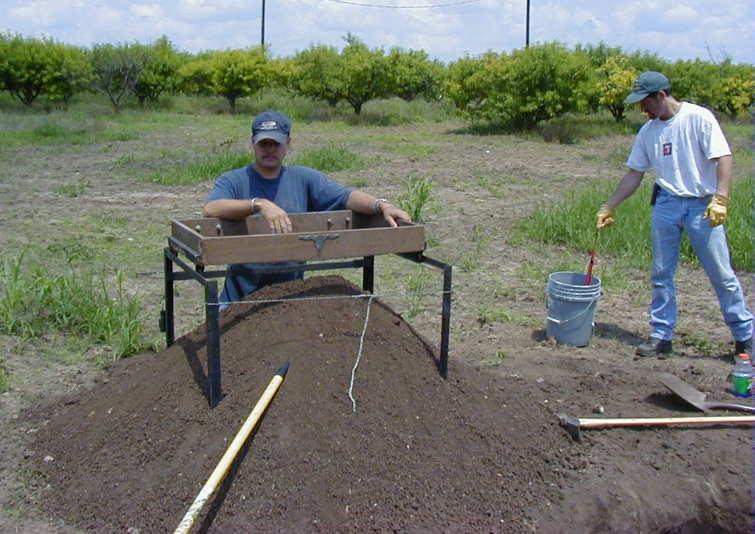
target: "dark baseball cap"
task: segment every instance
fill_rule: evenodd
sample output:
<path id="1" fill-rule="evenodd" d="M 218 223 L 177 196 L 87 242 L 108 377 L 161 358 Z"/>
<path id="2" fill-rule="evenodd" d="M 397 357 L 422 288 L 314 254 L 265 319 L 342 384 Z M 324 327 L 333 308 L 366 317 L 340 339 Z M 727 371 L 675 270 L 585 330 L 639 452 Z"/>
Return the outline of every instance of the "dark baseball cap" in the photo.
<path id="1" fill-rule="evenodd" d="M 287 143 L 290 134 L 291 126 L 291 121 L 282 113 L 275 111 L 265 111 L 258 114 L 254 119 L 252 123 L 252 142 L 256 144 L 260 141 L 266 139 L 270 139 L 280 143 Z"/>
<path id="2" fill-rule="evenodd" d="M 670 83 L 667 77 L 660 72 L 652 71 L 645 71 L 635 80 L 632 88 L 632 92 L 624 99 L 624 104 L 633 104 L 639 102 L 648 96 L 649 94 L 664 90 L 670 89 Z"/>

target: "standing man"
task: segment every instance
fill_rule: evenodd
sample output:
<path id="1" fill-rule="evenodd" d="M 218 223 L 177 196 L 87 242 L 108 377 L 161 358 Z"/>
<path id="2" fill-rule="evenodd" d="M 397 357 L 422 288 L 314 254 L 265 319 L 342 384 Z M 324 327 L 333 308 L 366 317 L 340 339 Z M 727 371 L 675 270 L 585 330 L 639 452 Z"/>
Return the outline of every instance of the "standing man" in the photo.
<path id="1" fill-rule="evenodd" d="M 686 231 L 694 250 L 715 290 L 724 319 L 735 341 L 735 353 L 752 353 L 753 316 L 747 308 L 741 287 L 731 267 L 727 241 L 723 224 L 726 220 L 732 169 L 731 151 L 718 123 L 710 111 L 694 104 L 678 101 L 672 96 L 669 80 L 660 72 L 646 71 L 639 76 L 624 103 L 629 104 L 640 103 L 641 109 L 649 118 L 639 131 L 627 162 L 628 170 L 609 199 L 597 212 L 596 225 L 600 230 L 614 223 L 614 209 L 638 188 L 645 172 L 652 168 L 656 175 L 652 205 L 652 301 L 650 305 L 650 339 L 637 347 L 637 355 L 665 358 L 672 354 L 672 337 L 677 318 L 674 278 L 678 262 L 682 231 Z"/>
<path id="2" fill-rule="evenodd" d="M 363 214 L 381 214 L 392 227 L 398 227 L 398 221 L 411 222 L 410 216 L 404 211 L 391 205 L 387 200 L 341 186 L 316 170 L 301 166 L 284 166 L 283 161 L 290 145 L 291 122 L 284 114 L 274 111 L 265 111 L 255 117 L 252 124 L 251 143 L 255 158 L 252 164 L 225 173 L 217 178 L 213 189 L 209 194 L 203 209 L 203 216 L 235 220 L 259 213 L 266 220 L 272 233 L 287 233 L 292 231 L 292 224 L 288 214 L 312 211 L 327 211 L 347 209 Z M 268 284 L 303 278 L 302 271 L 290 273 L 260 273 L 255 271 L 263 264 L 236 264 L 229 266 L 230 274 L 225 281 L 224 288 L 220 296 L 220 310 L 227 308 L 230 302 L 239 301 L 246 295 Z"/>

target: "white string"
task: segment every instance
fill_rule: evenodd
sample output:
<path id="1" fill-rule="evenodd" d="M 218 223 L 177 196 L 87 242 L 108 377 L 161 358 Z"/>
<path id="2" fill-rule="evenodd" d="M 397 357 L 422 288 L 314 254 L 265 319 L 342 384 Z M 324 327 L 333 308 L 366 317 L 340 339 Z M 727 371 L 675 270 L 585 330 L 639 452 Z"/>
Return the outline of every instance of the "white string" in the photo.
<path id="1" fill-rule="evenodd" d="M 355 374 L 361 358 L 363 347 L 363 343 L 369 319 L 370 307 L 373 299 L 373 295 L 369 295 L 364 325 L 359 344 L 359 349 L 355 363 L 351 373 L 351 379 L 348 392 L 349 397 L 352 403 L 352 413 L 356 413 L 356 401 L 353 396 L 353 389 L 355 378 Z"/>

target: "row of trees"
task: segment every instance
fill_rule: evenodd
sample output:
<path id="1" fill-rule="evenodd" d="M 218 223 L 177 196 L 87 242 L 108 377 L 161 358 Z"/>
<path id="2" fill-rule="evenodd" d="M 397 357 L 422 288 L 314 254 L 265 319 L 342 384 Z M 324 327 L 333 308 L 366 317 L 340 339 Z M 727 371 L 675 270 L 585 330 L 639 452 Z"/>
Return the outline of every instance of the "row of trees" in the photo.
<path id="1" fill-rule="evenodd" d="M 407 100 L 448 98 L 467 118 L 527 127 L 568 112 L 589 112 L 606 107 L 618 121 L 624 118 L 623 99 L 639 72 L 649 69 L 663 71 L 671 78 L 674 94 L 732 116 L 748 111 L 753 101 L 755 67 L 724 61 L 720 63 L 699 60 L 669 62 L 647 51 L 629 54 L 608 45 L 567 47 L 557 43 L 548 43 L 506 53 L 490 52 L 480 56 L 466 56 L 447 65 L 430 59 L 424 51 L 371 49 L 357 37 L 348 33 L 343 49 L 318 44 L 285 58 L 273 58 L 261 47 L 238 50 L 207 51 L 194 55 L 179 51 L 165 36 L 150 44 L 104 44 L 85 49 L 49 40 L 0 33 L 0 89 L 9 92 L 29 106 L 40 96 L 64 105 L 76 93 L 92 89 L 106 95 L 117 110 L 127 97 L 136 97 L 141 104 L 169 93 L 222 96 L 234 112 L 238 98 L 254 95 L 263 88 L 277 86 L 334 105 L 346 101 L 358 115 L 366 101 L 396 96 Z"/>

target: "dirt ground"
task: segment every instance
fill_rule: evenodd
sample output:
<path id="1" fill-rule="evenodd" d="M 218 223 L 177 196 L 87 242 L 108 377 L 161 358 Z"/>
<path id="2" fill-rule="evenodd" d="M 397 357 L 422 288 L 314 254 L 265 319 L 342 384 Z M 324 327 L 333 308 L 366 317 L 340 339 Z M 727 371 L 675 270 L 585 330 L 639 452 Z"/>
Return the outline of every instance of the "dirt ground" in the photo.
<path id="1" fill-rule="evenodd" d="M 307 301 L 237 308 L 223 320 L 223 402 L 210 411 L 202 394 L 204 354 L 201 294 L 189 285 L 177 295 L 178 343 L 169 349 L 118 361 L 105 370 L 86 361 L 69 362 L 35 353 L 34 346 L 6 336 L 0 340 L 13 389 L 0 396 L 3 438 L 0 442 L 0 532 L 157 532 L 174 529 L 274 372 L 285 361 L 291 361 L 290 373 L 224 489 L 204 516 L 202 529 L 217 532 L 257 531 L 266 532 L 668 532 L 751 532 L 753 434 L 749 427 L 717 427 L 587 430 L 577 443 L 558 424 L 557 413 L 586 417 L 630 417 L 699 415 L 664 389 L 656 375 L 670 371 L 716 400 L 735 400 L 725 390 L 732 345 L 703 272 L 682 266 L 678 279 L 681 314 L 673 359 L 636 359 L 633 347 L 646 336 L 647 274 L 631 272 L 626 289 L 605 289 L 597 308 L 595 330 L 588 347 L 565 347 L 545 338 L 545 276 L 566 261 L 587 259 L 571 249 L 513 246 L 506 237 L 509 224 L 583 180 L 617 179 L 621 169 L 606 163 L 614 152 L 628 149 L 629 138 L 600 139 L 577 146 L 559 146 L 507 136 L 461 135 L 450 124 L 422 124 L 410 128 L 365 129 L 343 135 L 343 139 L 366 138 L 358 148 L 379 163 L 360 173 L 370 192 L 395 199 L 407 174 L 422 172 L 436 181 L 440 207 L 428 216 L 427 233 L 436 241 L 427 254 L 455 265 L 450 378 L 440 379 L 434 364 L 440 328 L 440 275 L 431 271 L 422 311 L 406 322 L 408 290 L 401 280 L 413 273 L 404 264 L 379 258 L 376 290 L 354 385 L 356 413 L 347 394 L 366 313 L 365 299 Z M 61 235 L 61 222 L 92 214 L 120 221 L 124 248 L 136 228 L 164 225 L 165 233 L 146 239 L 155 259 L 138 267 L 128 289 L 142 297 L 150 324 L 156 324 L 162 290 L 160 254 L 170 217 L 194 217 L 211 182 L 172 188 L 133 182 L 116 159 L 179 139 L 188 147 L 210 142 L 188 123 L 171 133 L 155 132 L 112 146 L 18 148 L 2 153 L 8 170 L 0 184 L 0 247 L 52 243 Z M 258 298 L 357 292 L 350 283 L 331 275 L 265 290 Z M 395 155 L 379 137 L 431 146 L 430 156 Z M 54 186 L 83 178 L 91 184 L 78 198 L 54 194 Z M 298 131 L 298 147 L 316 146 L 323 140 L 316 126 L 304 125 Z M 480 309 L 503 305 L 513 320 L 482 321 Z M 502 177 L 499 196 L 477 185 L 480 173 Z M 485 249 L 469 249 L 475 231 L 487 238 Z M 478 254 L 472 269 L 457 267 L 472 253 Z M 599 258 L 598 275 L 612 267 L 610 258 Z M 751 272 L 739 276 L 751 296 Z M 710 340 L 713 350 L 702 354 L 700 340 Z M 347 171 L 333 177 L 348 182 Z"/>

